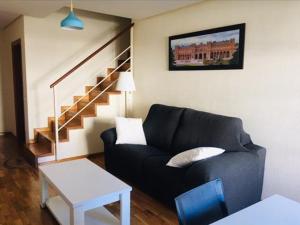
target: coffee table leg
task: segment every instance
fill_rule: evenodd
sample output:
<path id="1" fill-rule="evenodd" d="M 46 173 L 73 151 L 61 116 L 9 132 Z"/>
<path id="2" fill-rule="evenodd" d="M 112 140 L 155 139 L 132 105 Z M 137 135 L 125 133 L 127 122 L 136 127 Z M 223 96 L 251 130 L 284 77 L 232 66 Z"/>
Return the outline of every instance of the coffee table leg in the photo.
<path id="1" fill-rule="evenodd" d="M 130 225 L 130 192 L 125 193 L 121 194 L 120 198 L 121 208 L 121 225 Z"/>
<path id="2" fill-rule="evenodd" d="M 79 207 L 77 208 L 71 208 L 70 219 L 70 225 L 84 225 L 84 211 Z"/>
<path id="3" fill-rule="evenodd" d="M 47 201 L 49 197 L 48 190 L 48 184 L 44 176 L 41 172 L 39 172 L 40 186 L 40 205 L 43 209 L 45 207 L 46 201 Z"/>

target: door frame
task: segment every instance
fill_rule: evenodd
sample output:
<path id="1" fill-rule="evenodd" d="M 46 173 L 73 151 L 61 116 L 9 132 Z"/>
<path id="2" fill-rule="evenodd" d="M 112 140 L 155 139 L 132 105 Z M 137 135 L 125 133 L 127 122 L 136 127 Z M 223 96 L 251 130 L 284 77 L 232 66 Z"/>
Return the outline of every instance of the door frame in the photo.
<path id="1" fill-rule="evenodd" d="M 17 40 L 11 42 L 11 54 L 13 78 L 14 97 L 15 117 L 16 135 L 18 140 L 20 144 L 26 144 L 26 131 L 25 110 L 24 92 L 25 88 L 24 83 L 23 64 L 22 49 L 22 44 L 21 39 L 17 39 Z M 20 49 L 20 51 L 19 55 L 15 55 L 15 49 L 18 45 Z M 18 64 L 19 65 L 15 64 L 15 57 L 19 57 Z M 20 75 L 19 76 L 15 73 L 20 73 Z"/>

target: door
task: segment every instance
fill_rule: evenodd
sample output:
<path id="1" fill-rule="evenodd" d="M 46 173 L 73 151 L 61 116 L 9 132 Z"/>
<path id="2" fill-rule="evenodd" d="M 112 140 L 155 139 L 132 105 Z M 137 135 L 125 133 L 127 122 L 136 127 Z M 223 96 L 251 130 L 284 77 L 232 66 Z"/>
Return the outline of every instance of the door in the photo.
<path id="1" fill-rule="evenodd" d="M 19 143 L 24 144 L 26 140 L 25 131 L 25 126 L 24 105 L 24 101 L 23 88 L 24 90 L 23 82 L 22 63 L 22 59 L 21 40 L 19 39 L 13 42 L 12 43 L 12 60 L 13 74 L 14 86 L 15 104 L 15 108 L 16 130 L 17 138 L 19 142 Z"/>

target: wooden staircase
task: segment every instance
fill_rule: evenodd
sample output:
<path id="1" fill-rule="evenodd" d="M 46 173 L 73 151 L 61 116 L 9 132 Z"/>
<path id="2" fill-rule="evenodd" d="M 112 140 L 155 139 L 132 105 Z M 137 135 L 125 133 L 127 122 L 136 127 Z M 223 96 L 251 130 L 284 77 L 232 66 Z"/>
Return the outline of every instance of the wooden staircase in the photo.
<path id="1" fill-rule="evenodd" d="M 59 142 L 70 142 L 69 133 L 70 131 L 76 129 L 84 129 L 84 118 L 97 116 L 97 106 L 110 105 L 109 98 L 110 95 L 118 95 L 121 93 L 115 90 L 116 81 L 119 76 L 119 72 L 128 71 L 130 67 L 130 62 L 125 62 L 125 64 L 123 60 L 118 60 L 119 69 L 111 68 L 107 68 L 107 76 L 110 75 L 109 77 L 97 77 L 97 84 L 102 81 L 102 83 L 88 94 L 84 96 L 74 96 L 73 98 L 74 106 L 61 106 L 61 113 L 66 112 L 58 118 L 59 127 L 65 123 L 72 118 L 74 118 L 59 131 Z M 43 128 L 38 128 L 34 129 L 34 140 L 26 147 L 29 151 L 30 159 L 37 167 L 38 163 L 38 158 L 50 156 L 54 156 L 55 152 L 55 121 L 54 117 L 48 117 L 48 126 Z M 89 92 L 95 86 L 85 86 L 85 93 Z M 74 116 L 85 107 L 87 107 L 75 117 Z M 97 97 L 102 91 L 103 93 L 101 96 Z M 82 99 L 79 101 L 77 100 Z"/>

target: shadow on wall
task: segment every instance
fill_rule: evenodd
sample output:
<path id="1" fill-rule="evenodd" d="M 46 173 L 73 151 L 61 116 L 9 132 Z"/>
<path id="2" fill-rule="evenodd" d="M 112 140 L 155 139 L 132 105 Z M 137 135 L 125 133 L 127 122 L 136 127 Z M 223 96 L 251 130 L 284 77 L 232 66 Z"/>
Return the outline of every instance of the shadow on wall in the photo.
<path id="1" fill-rule="evenodd" d="M 103 152 L 104 151 L 104 147 L 103 142 L 100 136 L 102 132 L 110 128 L 114 127 L 114 123 L 112 122 L 105 121 L 99 120 L 94 120 L 93 127 L 89 131 L 85 132 L 87 141 L 88 149 L 89 153 L 95 153 L 101 151 L 99 152 Z"/>

